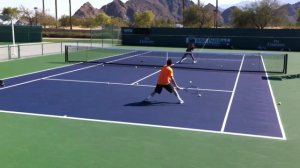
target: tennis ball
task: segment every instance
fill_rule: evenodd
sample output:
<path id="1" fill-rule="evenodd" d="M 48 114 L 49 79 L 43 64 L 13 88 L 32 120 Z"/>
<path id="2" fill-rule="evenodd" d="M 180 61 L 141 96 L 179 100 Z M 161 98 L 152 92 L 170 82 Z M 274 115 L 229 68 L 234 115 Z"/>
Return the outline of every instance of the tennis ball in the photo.
<path id="1" fill-rule="evenodd" d="M 192 83 L 192 81 L 189 81 L 189 83 Z"/>
<path id="2" fill-rule="evenodd" d="M 276 103 L 279 105 L 281 105 L 281 102 Z"/>
<path id="3" fill-rule="evenodd" d="M 198 97 L 201 97 L 203 95 L 199 94 L 198 93 Z"/>
<path id="4" fill-rule="evenodd" d="M 137 68 L 137 66 L 134 67 Z"/>

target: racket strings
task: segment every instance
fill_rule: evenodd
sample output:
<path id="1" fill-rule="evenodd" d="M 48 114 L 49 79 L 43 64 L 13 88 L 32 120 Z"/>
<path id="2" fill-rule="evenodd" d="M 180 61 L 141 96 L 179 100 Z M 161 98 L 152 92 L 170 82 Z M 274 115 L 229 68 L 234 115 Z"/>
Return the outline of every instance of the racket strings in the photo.
<path id="1" fill-rule="evenodd" d="M 186 86 L 186 91 L 199 95 L 201 91 L 199 87 L 195 85 L 193 85 L 190 81 L 190 84 L 187 88 Z"/>

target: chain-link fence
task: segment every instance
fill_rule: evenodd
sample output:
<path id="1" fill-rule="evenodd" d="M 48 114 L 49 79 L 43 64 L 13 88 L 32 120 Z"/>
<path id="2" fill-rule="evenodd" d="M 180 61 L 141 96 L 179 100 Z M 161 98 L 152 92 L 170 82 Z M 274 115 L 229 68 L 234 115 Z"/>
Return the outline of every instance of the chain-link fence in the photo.
<path id="1" fill-rule="evenodd" d="M 102 46 L 109 45 L 113 46 L 120 45 L 121 43 L 121 28 L 119 27 L 109 26 L 111 27 L 105 27 L 97 29 L 92 29 L 90 30 L 91 38 L 91 42 L 96 45 L 99 44 Z"/>
<path id="2" fill-rule="evenodd" d="M 64 51 L 64 45 L 66 44 L 60 43 L 35 43 L 31 44 L 27 44 L 11 45 L 0 46 L 0 61 L 2 61 L 14 59 L 28 58 L 29 57 L 40 56 L 58 53 L 63 53 Z"/>
<path id="3" fill-rule="evenodd" d="M 89 32 L 84 32 L 89 34 L 91 38 L 82 38 L 78 39 L 78 38 L 59 39 L 63 41 L 61 42 L 30 43 L 13 45 L 0 45 L 0 61 L 4 61 L 8 60 L 25 58 L 32 57 L 47 55 L 51 54 L 64 53 L 65 45 L 82 46 L 105 47 L 111 47 L 116 46 L 121 44 L 121 28 L 117 27 L 109 26 L 111 27 L 106 27 L 90 29 Z M 63 32 L 59 32 L 62 30 L 57 30 L 53 31 L 57 34 L 62 33 L 62 35 L 66 35 L 66 33 L 77 34 L 82 33 L 82 30 L 74 33 L 73 31 L 69 32 L 65 30 Z"/>

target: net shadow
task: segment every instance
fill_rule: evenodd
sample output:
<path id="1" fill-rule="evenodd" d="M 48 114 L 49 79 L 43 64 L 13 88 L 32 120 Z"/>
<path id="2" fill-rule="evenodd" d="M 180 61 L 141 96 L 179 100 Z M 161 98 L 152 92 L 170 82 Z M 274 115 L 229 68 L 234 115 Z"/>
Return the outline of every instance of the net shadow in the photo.
<path id="1" fill-rule="evenodd" d="M 268 76 L 263 76 L 262 79 L 265 80 L 274 80 L 278 81 L 287 80 L 296 79 L 300 79 L 300 74 L 293 74 L 289 75 L 277 76 L 270 76 L 266 77 Z"/>
<path id="2" fill-rule="evenodd" d="M 140 102 L 136 102 L 125 104 L 124 106 L 140 107 L 151 106 L 160 106 L 175 105 L 179 103 L 175 102 L 170 102 L 154 101 L 138 101 Z"/>

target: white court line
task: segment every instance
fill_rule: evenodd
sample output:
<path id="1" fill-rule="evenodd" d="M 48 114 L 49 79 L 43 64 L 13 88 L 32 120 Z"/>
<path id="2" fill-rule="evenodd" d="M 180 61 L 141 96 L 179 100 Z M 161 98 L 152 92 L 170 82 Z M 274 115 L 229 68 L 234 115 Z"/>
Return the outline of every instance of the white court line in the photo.
<path id="1" fill-rule="evenodd" d="M 116 85 L 131 86 L 148 87 L 154 88 L 157 86 L 153 85 L 140 85 L 142 84 L 137 85 L 137 83 L 134 84 L 118 83 L 103 81 L 105 82 L 97 81 L 93 81 L 77 80 L 62 79 L 54 78 L 44 78 L 43 80 L 55 81 L 66 82 L 72 82 L 83 83 L 100 84 L 105 84 Z M 187 88 L 190 90 L 195 90 L 211 92 L 219 92 L 230 93 L 233 91 L 227 90 L 210 89 L 198 88 Z"/>
<path id="2" fill-rule="evenodd" d="M 71 73 L 87 69 L 92 68 L 94 67 L 104 65 L 102 64 L 95 64 L 97 65 L 88 66 L 86 67 L 73 70 L 64 72 L 63 73 L 59 73 L 54 75 L 50 75 L 42 78 L 39 78 L 32 80 L 20 83 L 13 85 L 8 86 L 0 88 L 0 90 L 3 90 L 19 86 L 26 84 L 31 83 L 42 80 L 43 79 L 45 79 L 58 76 Z M 137 54 L 137 55 L 121 58 L 123 59 L 132 58 L 132 57 L 140 55 L 141 54 Z M 120 59 L 111 61 L 109 62 L 114 62 L 122 59 Z M 36 73 L 31 73 L 34 74 Z M 46 69 L 45 71 L 47 71 Z M 23 76 L 22 74 L 21 76 Z"/>
<path id="3" fill-rule="evenodd" d="M 20 75 L 18 75 L 6 78 L 3 78 L 3 80 L 12 79 L 14 78 L 26 76 L 40 73 L 52 70 L 60 69 L 64 68 L 78 65 L 83 64 L 82 62 L 78 62 L 80 63 L 76 63 L 68 65 L 58 67 L 52 68 L 47 69 L 34 72 L 24 74 Z M 100 59 L 105 59 L 109 58 L 122 56 L 125 53 L 123 53 L 119 54 L 110 56 L 107 56 Z M 13 61 L 19 61 L 17 60 L 10 60 Z M 129 52 L 125 54 L 131 53 Z"/>
<path id="4" fill-rule="evenodd" d="M 214 58 L 216 59 L 212 58 L 198 58 L 197 60 L 213 61 L 217 61 L 230 62 L 241 62 L 241 59 L 228 59 Z"/>
<path id="5" fill-rule="evenodd" d="M 67 67 L 69 67 L 79 65 L 84 63 L 80 62 L 78 63 L 76 63 L 68 65 L 58 67 L 52 68 L 47 69 L 34 72 L 24 74 L 20 75 L 18 75 L 6 78 L 3 78 L 3 80 L 12 79 L 14 78 L 26 76 L 40 73 L 52 70 L 61 69 Z M 114 57 L 118 57 L 124 55 L 124 54 L 124 53 L 119 54 L 110 56 L 107 56 L 100 59 L 105 59 Z M 17 60 L 9 60 L 12 61 L 18 61 L 19 59 Z M 128 54 L 131 52 L 127 52 L 126 54 Z M 138 54 L 136 55 L 134 56 L 136 56 L 140 55 Z M 131 51 L 134 52 L 136 51 Z M 151 52 L 150 50 L 149 52 Z"/>
<path id="6" fill-rule="evenodd" d="M 47 78 L 43 80 L 53 81 L 68 82 L 83 83 L 98 84 L 105 84 L 114 85 L 129 86 L 133 86 L 132 84 L 121 83 L 111 82 L 105 82 L 107 81 L 103 82 L 95 81 L 90 81 L 76 80 L 60 79 L 51 78 L 50 80 L 50 78 Z M 156 86 L 148 85 L 134 85 L 134 86 L 147 87 L 154 87 Z"/>
<path id="7" fill-rule="evenodd" d="M 286 140 L 287 139 L 284 128 L 283 127 L 283 126 L 279 112 L 278 108 L 277 107 L 275 98 L 272 87 L 269 80 L 268 80 L 267 80 L 269 88 L 269 92 L 270 91 L 273 103 L 276 113 L 278 121 L 282 135 L 284 140 Z M 267 78 L 268 79 L 268 73 L 267 73 L 265 64 L 262 55 L 261 58 L 265 72 L 265 74 Z"/>
<path id="8" fill-rule="evenodd" d="M 239 79 L 241 72 L 241 71 L 243 64 L 245 56 L 246 55 L 244 55 L 241 62 L 238 74 L 237 75 L 234 86 L 232 94 L 228 105 L 225 117 L 222 125 L 221 132 L 224 132 L 228 118 L 230 110 L 231 110 L 231 107 L 233 100 L 236 90 Z"/>
<path id="9" fill-rule="evenodd" d="M 145 54 L 151 53 L 151 51 L 143 53 L 142 53 L 131 56 L 126 57 L 118 59 L 111 61 L 110 61 L 106 63 L 111 63 L 122 60 L 129 59 L 130 58 L 139 56 Z"/>
<path id="10" fill-rule="evenodd" d="M 159 70 L 155 72 L 147 76 L 146 76 L 143 78 L 136 81 L 131 84 L 132 85 L 138 84 L 140 82 L 156 74 L 160 72 L 162 70 Z"/>
<path id="11" fill-rule="evenodd" d="M 38 114 L 26 112 L 9 111 L 1 110 L 0 110 L 1 113 L 6 113 L 11 114 L 22 115 L 33 116 L 42 117 L 55 118 L 72 120 L 81 121 L 97 122 L 102 123 L 118 124 L 134 126 L 139 126 L 155 128 L 171 129 L 176 130 L 191 131 L 198 132 L 211 133 L 223 135 L 230 135 L 247 137 L 258 138 L 268 139 L 277 140 L 286 140 L 279 137 L 264 136 L 249 134 L 243 134 L 227 132 L 223 132 L 210 130 L 198 129 L 189 128 L 179 127 L 170 126 L 156 125 L 149 124 L 135 123 L 128 122 L 114 121 L 106 120 L 94 119 L 82 118 L 63 116 L 54 115 Z"/>
<path id="12" fill-rule="evenodd" d="M 96 65 L 94 65 L 78 69 L 74 70 L 61 73 L 53 75 L 48 76 L 41 78 L 36 79 L 24 82 L 13 85 L 7 86 L 0 88 L 0 90 L 3 90 L 11 88 L 22 85 L 26 84 L 31 83 L 42 80 L 43 79 L 45 79 L 57 76 L 70 73 L 86 69 L 91 68 L 96 66 L 100 66 L 98 64 Z"/>
<path id="13" fill-rule="evenodd" d="M 154 125 L 145 124 L 131 123 L 113 121 L 99 120 L 89 119 L 66 117 L 52 115 L 48 115 L 36 114 L 20 112 L 4 111 L 2 109 L 2 112 L 6 113 L 19 114 L 35 116 L 40 116 L 58 118 L 69 119 L 87 121 L 93 121 L 111 123 L 125 124 L 130 125 L 145 126 L 161 128 L 168 128 L 172 129 L 185 130 L 203 132 L 215 133 L 220 134 L 231 135 L 235 135 L 260 138 L 274 139 L 281 140 L 285 140 L 285 137 L 284 139 L 276 137 L 265 136 L 261 136 L 249 134 L 243 134 L 226 132 L 214 131 L 197 129 L 183 128 L 177 127 L 173 127 Z M 0 90 L 10 88 L 21 85 L 41 80 L 57 80 L 55 79 L 49 79 L 47 78 L 58 76 L 64 74 L 70 73 L 81 70 L 94 67 L 100 65 L 94 65 L 92 66 L 91 66 L 61 73 L 33 80 L 21 83 L 3 88 L 0 88 Z M 234 91 L 221 90 L 205 89 L 200 89 L 198 90 L 209 91 L 232 92 Z M 24 76 L 37 73 L 46 71 L 50 70 L 49 68 L 48 70 L 44 70 L 27 74 L 21 75 L 19 76 Z M 61 66 L 63 67 L 53 68 L 54 69 L 55 69 L 72 66 L 77 65 L 75 64 L 71 64 L 73 65 Z M 154 87 L 156 86 L 148 85 L 135 85 L 137 86 Z M 109 83 L 119 85 L 122 83 Z M 132 84 L 122 84 L 123 85 L 131 85 L 132 87 Z M 122 58 L 125 59 L 127 58 Z M 77 63 L 80 64 L 82 63 Z"/>

